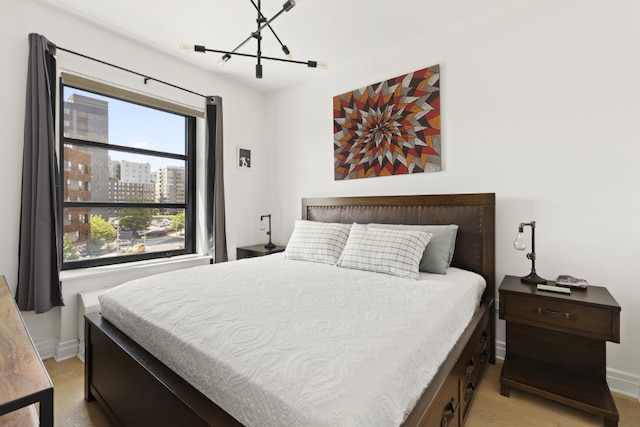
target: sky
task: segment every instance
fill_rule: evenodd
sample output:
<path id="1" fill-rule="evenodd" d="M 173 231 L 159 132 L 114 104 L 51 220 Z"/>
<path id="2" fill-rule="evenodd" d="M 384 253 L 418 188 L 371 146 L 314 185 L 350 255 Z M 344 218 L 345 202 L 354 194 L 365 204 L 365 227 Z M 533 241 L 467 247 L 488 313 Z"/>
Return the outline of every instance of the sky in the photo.
<path id="1" fill-rule="evenodd" d="M 182 116 L 131 103 L 65 86 L 64 99 L 68 100 L 73 93 L 108 102 L 108 111 L 109 117 L 108 128 L 109 144 L 113 144 L 168 152 L 176 154 L 185 154 L 185 134 L 186 118 Z M 184 162 L 177 160 L 110 151 L 111 160 L 125 160 L 141 163 L 151 163 L 151 171 L 156 171 L 159 166 L 169 165 L 184 166 Z"/>

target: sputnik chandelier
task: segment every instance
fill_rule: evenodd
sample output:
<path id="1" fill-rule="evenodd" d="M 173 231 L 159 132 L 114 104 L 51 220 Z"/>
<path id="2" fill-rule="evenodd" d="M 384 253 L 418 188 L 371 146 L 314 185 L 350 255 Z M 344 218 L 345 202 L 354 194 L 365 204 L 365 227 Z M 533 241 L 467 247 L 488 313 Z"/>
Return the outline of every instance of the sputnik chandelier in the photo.
<path id="1" fill-rule="evenodd" d="M 283 4 L 282 9 L 271 18 L 267 19 L 263 14 L 261 10 L 261 0 L 256 1 L 250 0 L 257 12 L 257 30 L 253 32 L 235 48 L 230 51 L 215 49 L 209 49 L 202 45 L 188 45 L 184 43 L 180 45 L 181 49 L 205 53 L 206 52 L 212 52 L 222 54 L 218 64 L 222 65 L 231 59 L 232 55 L 255 58 L 257 59 L 255 70 L 257 79 L 263 78 L 262 60 L 268 60 L 300 64 L 304 64 L 311 68 L 328 68 L 327 63 L 309 60 L 310 61 L 302 61 L 294 60 L 287 46 L 283 44 L 271 25 L 272 22 L 282 14 L 291 10 L 301 0 L 288 0 Z M 280 45 L 282 50 L 287 57 L 287 59 L 267 56 L 262 55 L 261 47 L 262 41 L 262 32 L 265 28 L 269 29 Z M 252 39 L 256 39 L 257 43 L 257 51 L 256 55 L 239 52 L 237 51 Z"/>

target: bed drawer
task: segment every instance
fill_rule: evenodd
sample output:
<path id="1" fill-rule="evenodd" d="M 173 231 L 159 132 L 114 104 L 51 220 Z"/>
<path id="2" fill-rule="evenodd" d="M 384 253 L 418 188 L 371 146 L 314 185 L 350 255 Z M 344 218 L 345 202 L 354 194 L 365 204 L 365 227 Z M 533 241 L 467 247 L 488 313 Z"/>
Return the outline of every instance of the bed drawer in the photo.
<path id="1" fill-rule="evenodd" d="M 442 388 L 435 398 L 424 418 L 420 422 L 419 427 L 426 427 L 441 426 L 444 427 L 459 427 L 460 423 L 459 416 L 460 407 L 459 388 L 459 383 L 457 375 L 451 375 L 446 381 Z"/>
<path id="2" fill-rule="evenodd" d="M 503 294 L 500 302 L 502 317 L 510 321 L 522 323 L 559 331 L 569 332 L 585 336 L 609 339 L 615 341 L 614 314 L 610 308 L 591 305 L 583 305 L 577 304 L 573 301 L 565 301 L 558 299 L 542 299 L 538 297 L 519 295 Z"/>
<path id="3" fill-rule="evenodd" d="M 485 315 L 480 326 L 470 341 L 471 345 L 469 351 L 465 354 L 461 360 L 463 365 L 460 370 L 461 374 L 460 388 L 461 413 L 464 420 L 470 407 L 476 391 L 481 374 L 489 359 L 489 341 L 490 337 L 489 322 L 488 316 Z"/>

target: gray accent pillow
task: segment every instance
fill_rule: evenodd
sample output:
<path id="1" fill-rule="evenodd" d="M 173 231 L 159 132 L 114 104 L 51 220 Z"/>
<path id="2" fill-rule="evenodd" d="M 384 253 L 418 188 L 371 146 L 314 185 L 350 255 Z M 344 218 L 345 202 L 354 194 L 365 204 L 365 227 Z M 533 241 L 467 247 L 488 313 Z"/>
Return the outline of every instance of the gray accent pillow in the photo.
<path id="1" fill-rule="evenodd" d="M 284 258 L 295 260 L 299 260 L 336 265 L 339 258 L 345 245 L 351 228 L 351 224 L 333 223 L 327 223 L 303 220 L 297 220 L 292 234 L 284 252 Z"/>
<path id="2" fill-rule="evenodd" d="M 431 238 L 431 234 L 416 230 L 393 230 L 381 228 L 372 228 L 365 225 L 354 223 L 351 228 L 346 244 L 337 265 L 341 267 L 389 274 L 405 278 L 418 279 L 419 275 L 419 264 L 425 249 Z"/>
<path id="3" fill-rule="evenodd" d="M 377 224 L 373 223 L 368 225 L 374 228 L 380 228 L 400 230 L 413 230 L 420 231 L 432 234 L 432 238 L 426 248 L 420 262 L 420 271 L 441 274 L 446 274 L 446 270 L 450 266 L 453 256 L 455 248 L 455 243 L 458 229 L 458 225 L 454 224 L 448 225 L 415 225 L 393 224 Z"/>

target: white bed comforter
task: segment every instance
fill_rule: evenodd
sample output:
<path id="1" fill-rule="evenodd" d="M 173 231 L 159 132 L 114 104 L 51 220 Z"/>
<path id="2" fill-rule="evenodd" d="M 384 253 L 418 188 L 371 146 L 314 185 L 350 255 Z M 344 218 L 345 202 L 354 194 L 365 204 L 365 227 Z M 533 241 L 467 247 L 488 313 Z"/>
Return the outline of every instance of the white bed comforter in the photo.
<path id="1" fill-rule="evenodd" d="M 396 426 L 402 423 L 477 309 L 485 284 L 480 275 L 453 268 L 445 275 L 422 274 L 419 281 L 321 264 L 288 260 L 276 255 L 174 271 L 130 282 L 108 291 L 100 297 L 103 316 L 139 343 L 243 424 L 249 426 Z"/>

